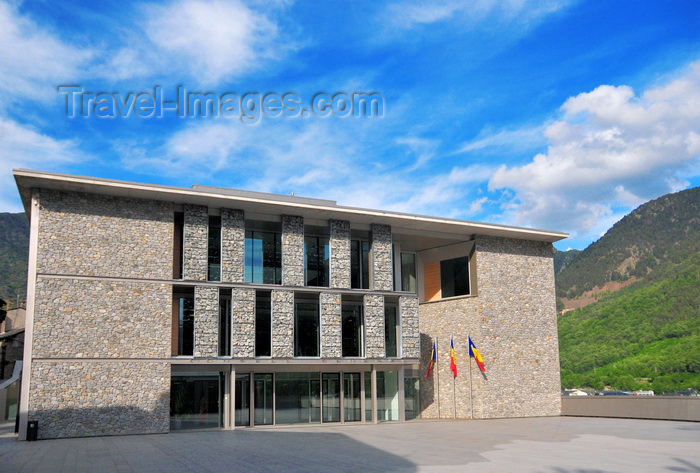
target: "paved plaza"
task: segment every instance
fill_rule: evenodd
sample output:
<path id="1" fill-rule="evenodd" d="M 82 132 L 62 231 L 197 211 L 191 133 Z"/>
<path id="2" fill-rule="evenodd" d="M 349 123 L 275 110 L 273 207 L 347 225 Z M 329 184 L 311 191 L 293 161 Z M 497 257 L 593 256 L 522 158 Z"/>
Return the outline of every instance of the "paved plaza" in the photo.
<path id="1" fill-rule="evenodd" d="M 83 473 L 140 472 L 196 473 L 213 472 L 456 472 L 549 472 L 553 473 L 700 472 L 700 423 L 619 419 L 555 417 L 542 418 L 466 421 L 420 421 L 374 425 L 346 425 L 204 431 L 168 434 L 51 440 L 32 442 L 17 442 L 12 434 L 13 423 L 0 424 L 0 472 Z"/>

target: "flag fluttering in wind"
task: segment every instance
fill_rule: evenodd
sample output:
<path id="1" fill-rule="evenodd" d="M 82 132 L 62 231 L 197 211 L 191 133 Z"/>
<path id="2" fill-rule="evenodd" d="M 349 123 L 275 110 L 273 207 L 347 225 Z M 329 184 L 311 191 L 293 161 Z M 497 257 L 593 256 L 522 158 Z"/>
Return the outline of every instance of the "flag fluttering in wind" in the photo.
<path id="1" fill-rule="evenodd" d="M 474 358 L 479 368 L 482 372 L 486 372 L 483 359 L 477 348 L 469 335 L 469 356 Z"/>
<path id="2" fill-rule="evenodd" d="M 431 373 L 434 366 L 437 361 L 437 348 L 436 343 L 434 340 L 433 344 L 429 363 L 426 378 L 427 379 L 429 378 Z"/>
<path id="3" fill-rule="evenodd" d="M 457 377 L 457 366 L 456 355 L 455 351 L 452 337 L 451 336 L 450 345 L 450 369 L 453 373 L 453 377 Z"/>

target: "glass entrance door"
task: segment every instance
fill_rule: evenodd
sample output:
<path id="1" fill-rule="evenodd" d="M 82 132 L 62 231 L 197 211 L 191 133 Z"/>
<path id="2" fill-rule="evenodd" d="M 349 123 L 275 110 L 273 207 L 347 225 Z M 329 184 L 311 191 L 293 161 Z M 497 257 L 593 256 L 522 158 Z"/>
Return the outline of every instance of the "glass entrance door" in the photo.
<path id="1" fill-rule="evenodd" d="M 250 374 L 245 374 L 236 374 L 235 385 L 235 426 L 250 426 Z"/>
<path id="2" fill-rule="evenodd" d="M 323 373 L 322 378 L 323 400 L 322 398 L 323 414 L 323 422 L 340 422 L 340 373 Z"/>
<path id="3" fill-rule="evenodd" d="M 254 374 L 254 421 L 255 425 L 269 425 L 273 424 L 273 374 Z"/>
<path id="4" fill-rule="evenodd" d="M 360 373 L 344 373 L 343 377 L 344 387 L 344 418 L 345 422 L 350 422 L 361 421 L 361 398 Z"/>

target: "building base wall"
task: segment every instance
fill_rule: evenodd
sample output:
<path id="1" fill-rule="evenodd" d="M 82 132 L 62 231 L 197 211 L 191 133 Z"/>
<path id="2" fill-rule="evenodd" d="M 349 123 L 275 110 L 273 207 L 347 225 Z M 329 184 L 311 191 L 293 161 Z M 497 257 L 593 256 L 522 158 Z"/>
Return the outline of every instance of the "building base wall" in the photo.
<path id="1" fill-rule="evenodd" d="M 29 398 L 29 421 L 38 421 L 38 439 L 110 435 L 165 433 L 169 432 L 170 364 L 160 362 L 80 361 L 34 361 L 32 365 L 32 377 Z"/>

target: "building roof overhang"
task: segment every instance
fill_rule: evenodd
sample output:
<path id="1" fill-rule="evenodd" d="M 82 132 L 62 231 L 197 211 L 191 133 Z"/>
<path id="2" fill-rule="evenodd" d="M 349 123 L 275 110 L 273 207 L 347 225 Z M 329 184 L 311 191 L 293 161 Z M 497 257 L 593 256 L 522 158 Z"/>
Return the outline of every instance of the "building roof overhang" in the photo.
<path id="1" fill-rule="evenodd" d="M 31 215 L 31 189 L 50 189 L 165 201 L 181 204 L 191 204 L 219 208 L 240 209 L 247 212 L 275 215 L 286 214 L 317 220 L 330 219 L 347 220 L 353 223 L 368 225 L 373 223 L 390 225 L 394 229 L 403 229 L 410 231 L 428 232 L 462 239 L 473 234 L 549 242 L 554 242 L 569 237 L 567 233 L 522 227 L 486 223 L 397 212 L 368 209 L 337 205 L 336 201 L 255 192 L 196 185 L 191 188 L 186 188 L 71 175 L 23 169 L 17 169 L 13 172 L 27 216 Z"/>

